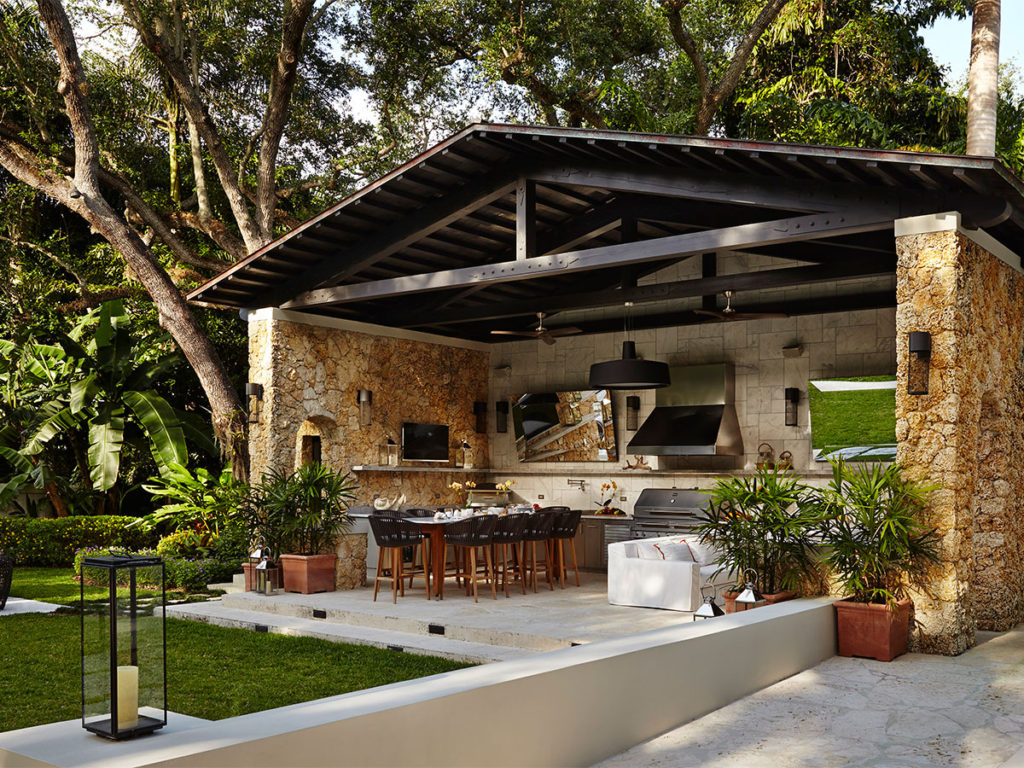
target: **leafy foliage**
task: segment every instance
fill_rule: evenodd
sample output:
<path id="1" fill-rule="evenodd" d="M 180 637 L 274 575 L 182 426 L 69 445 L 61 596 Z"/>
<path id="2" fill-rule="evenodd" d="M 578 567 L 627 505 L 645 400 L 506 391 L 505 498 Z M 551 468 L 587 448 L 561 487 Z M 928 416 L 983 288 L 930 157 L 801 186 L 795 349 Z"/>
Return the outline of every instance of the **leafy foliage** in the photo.
<path id="1" fill-rule="evenodd" d="M 120 516 L 91 516 L 85 517 L 50 518 L 24 518 L 0 517 L 0 549 L 13 558 L 16 564 L 45 566 L 70 565 L 73 561 L 76 550 L 84 546 L 135 548 L 156 544 L 156 536 L 130 526 L 135 518 Z"/>
<path id="2" fill-rule="evenodd" d="M 926 526 L 922 519 L 932 487 L 905 479 L 901 465 L 860 464 L 852 467 L 841 461 L 832 461 L 833 475 L 828 487 L 817 492 L 815 504 L 821 516 L 821 540 L 827 551 L 825 562 L 835 574 L 844 592 L 858 602 L 892 604 L 902 597 L 905 580 L 915 584 L 938 557 L 938 540 L 934 531 Z"/>
<path id="3" fill-rule="evenodd" d="M 739 579 L 745 570 L 752 569 L 758 574 L 758 584 L 763 592 L 772 593 L 784 590 L 798 590 L 805 579 L 814 573 L 815 567 L 811 549 L 811 535 L 818 523 L 814 508 L 806 503 L 810 489 L 788 470 L 761 468 L 751 477 L 733 477 L 718 481 L 710 492 L 710 502 L 697 528 L 702 541 L 711 544 L 717 551 L 721 571 L 734 571 Z"/>
<path id="4" fill-rule="evenodd" d="M 154 498 L 168 501 L 153 512 L 137 521 L 143 529 L 150 530 L 160 525 L 169 527 L 170 531 L 186 531 L 199 538 L 202 543 L 211 536 L 219 535 L 223 527 L 236 515 L 238 507 L 248 489 L 247 484 L 235 480 L 230 466 L 226 467 L 217 475 L 201 467 L 193 472 L 180 464 L 172 463 L 163 477 L 150 478 L 150 483 L 143 486 Z"/>
<path id="5" fill-rule="evenodd" d="M 284 550 L 298 554 L 319 554 L 332 544 L 337 534 L 349 528 L 350 522 L 347 511 L 348 504 L 355 496 L 356 482 L 349 473 L 342 474 L 315 461 L 302 466 L 290 474 L 274 470 L 263 477 L 258 490 L 258 498 L 267 516 L 276 521 Z M 254 529 L 253 536 L 261 539 L 274 550 L 272 537 L 259 536 L 260 531 Z"/>

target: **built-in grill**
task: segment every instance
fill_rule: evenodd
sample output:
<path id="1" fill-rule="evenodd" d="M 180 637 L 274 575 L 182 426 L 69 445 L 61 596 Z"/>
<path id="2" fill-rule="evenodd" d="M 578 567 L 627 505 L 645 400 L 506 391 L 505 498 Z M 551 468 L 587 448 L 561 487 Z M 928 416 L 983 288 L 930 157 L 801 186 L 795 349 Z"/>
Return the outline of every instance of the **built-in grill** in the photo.
<path id="1" fill-rule="evenodd" d="M 649 488 L 643 490 L 634 505 L 633 512 L 633 520 L 630 530 L 630 538 L 644 538 L 691 532 L 699 521 L 698 515 L 706 506 L 709 498 L 707 493 L 696 490 L 666 489 L 655 489 Z"/>

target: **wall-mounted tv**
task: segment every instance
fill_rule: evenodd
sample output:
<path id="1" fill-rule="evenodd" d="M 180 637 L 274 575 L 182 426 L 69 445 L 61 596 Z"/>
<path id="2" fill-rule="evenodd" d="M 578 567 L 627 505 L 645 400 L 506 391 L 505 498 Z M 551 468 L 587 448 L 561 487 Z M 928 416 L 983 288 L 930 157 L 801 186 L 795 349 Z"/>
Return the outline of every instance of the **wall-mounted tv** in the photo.
<path id="1" fill-rule="evenodd" d="M 526 393 L 512 399 L 512 413 L 519 462 L 594 461 L 617 461 L 617 454 L 610 393 L 604 389 L 541 393 Z"/>
<path id="2" fill-rule="evenodd" d="M 831 458 L 841 458 L 848 461 L 894 461 L 896 457 L 895 411 L 896 377 L 891 375 L 813 380 L 809 382 L 808 393 L 813 454 L 815 461 L 825 461 Z"/>
<path id="3" fill-rule="evenodd" d="M 417 461 L 449 462 L 449 425 L 415 423 L 405 422 L 402 426 L 402 460 Z"/>

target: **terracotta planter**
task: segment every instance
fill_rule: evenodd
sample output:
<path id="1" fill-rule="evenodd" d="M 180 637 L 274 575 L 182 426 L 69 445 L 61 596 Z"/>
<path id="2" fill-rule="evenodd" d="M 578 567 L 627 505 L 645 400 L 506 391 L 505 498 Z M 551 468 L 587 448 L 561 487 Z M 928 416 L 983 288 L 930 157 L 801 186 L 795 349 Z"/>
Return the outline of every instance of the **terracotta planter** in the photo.
<path id="1" fill-rule="evenodd" d="M 908 598 L 898 602 L 894 612 L 886 605 L 859 603 L 846 600 L 834 603 L 836 612 L 839 655 L 871 658 L 881 661 L 889 661 L 907 651 L 909 616 L 912 603 Z"/>
<path id="2" fill-rule="evenodd" d="M 785 601 L 791 600 L 797 597 L 797 593 L 795 592 L 785 590 L 775 593 L 765 593 L 763 596 L 768 604 L 773 604 Z"/>
<path id="3" fill-rule="evenodd" d="M 311 555 L 282 554 L 279 559 L 283 578 L 283 587 L 285 591 L 308 594 L 335 590 L 335 564 L 337 557 L 336 553 Z"/>
<path id="4" fill-rule="evenodd" d="M 243 561 L 242 566 L 244 575 L 245 591 L 255 591 L 255 582 L 253 578 L 253 563 L 250 561 Z M 272 567 L 269 571 L 269 577 L 274 588 L 281 589 L 281 569 Z"/>

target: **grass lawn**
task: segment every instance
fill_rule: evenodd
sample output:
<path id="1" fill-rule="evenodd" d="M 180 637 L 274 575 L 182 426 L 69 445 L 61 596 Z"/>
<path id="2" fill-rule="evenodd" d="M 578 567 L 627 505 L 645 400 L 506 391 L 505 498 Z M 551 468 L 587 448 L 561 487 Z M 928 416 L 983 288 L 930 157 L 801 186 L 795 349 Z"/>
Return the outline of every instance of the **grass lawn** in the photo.
<path id="1" fill-rule="evenodd" d="M 168 618 L 167 627 L 168 709 L 179 713 L 214 720 L 444 672 L 469 666 L 458 662 L 320 640 L 260 633 Z M 80 617 L 61 613 L 0 616 L 0 667 L 3 671 L 0 699 L 0 731 L 77 718 L 81 715 Z M 78 585 L 71 581 L 71 569 L 15 568 L 12 595 L 68 604 L 78 602 Z M 39 571 L 44 581 L 33 583 L 30 578 L 32 571 Z"/>

